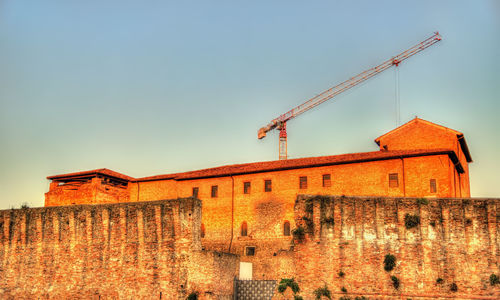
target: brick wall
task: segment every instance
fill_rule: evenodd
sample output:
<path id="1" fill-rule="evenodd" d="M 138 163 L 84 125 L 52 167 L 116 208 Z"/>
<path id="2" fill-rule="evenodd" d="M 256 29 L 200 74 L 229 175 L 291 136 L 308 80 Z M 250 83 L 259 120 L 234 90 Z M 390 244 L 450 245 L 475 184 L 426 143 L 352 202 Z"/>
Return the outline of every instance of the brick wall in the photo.
<path id="1" fill-rule="evenodd" d="M 132 203 L 51 207 L 0 211 L 0 298 L 51 299 L 79 298 L 84 299 L 184 299 L 190 292 L 197 291 L 207 299 L 218 298 L 229 299 L 232 292 L 232 279 L 238 268 L 238 256 L 201 250 L 200 230 L 201 201 L 193 199 L 170 200 Z"/>
<path id="2" fill-rule="evenodd" d="M 488 279 L 491 274 L 499 275 L 500 257 L 500 199 L 431 199 L 427 205 L 414 198 L 386 198 L 299 196 L 295 205 L 296 223 L 307 230 L 304 242 L 296 242 L 294 248 L 295 277 L 298 281 L 304 296 L 311 297 L 314 290 L 326 284 L 331 292 L 337 296 L 345 295 L 341 290 L 344 286 L 351 298 L 362 295 L 371 298 L 412 298 L 453 297 L 465 299 L 498 299 L 500 295 L 500 285 L 491 286 Z M 396 256 L 396 267 L 390 272 L 384 271 L 384 259 L 387 254 Z M 413 228 L 405 228 L 405 214 L 419 216 L 420 224 Z M 395 290 L 390 276 L 396 276 L 400 281 L 400 288 Z M 456 284 L 457 292 L 451 291 L 451 284 Z M 340 270 L 344 273 L 343 277 L 339 276 Z M 438 278 L 443 279 L 442 283 L 437 282 Z"/>

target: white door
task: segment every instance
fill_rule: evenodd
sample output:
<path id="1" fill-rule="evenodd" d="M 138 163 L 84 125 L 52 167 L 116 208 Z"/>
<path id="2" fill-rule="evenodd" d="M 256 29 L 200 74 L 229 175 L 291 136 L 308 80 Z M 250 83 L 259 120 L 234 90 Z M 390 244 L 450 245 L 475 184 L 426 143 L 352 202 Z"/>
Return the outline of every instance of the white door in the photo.
<path id="1" fill-rule="evenodd" d="M 239 277 L 240 280 L 252 280 L 252 263 L 246 262 L 240 262 L 240 266 Z"/>

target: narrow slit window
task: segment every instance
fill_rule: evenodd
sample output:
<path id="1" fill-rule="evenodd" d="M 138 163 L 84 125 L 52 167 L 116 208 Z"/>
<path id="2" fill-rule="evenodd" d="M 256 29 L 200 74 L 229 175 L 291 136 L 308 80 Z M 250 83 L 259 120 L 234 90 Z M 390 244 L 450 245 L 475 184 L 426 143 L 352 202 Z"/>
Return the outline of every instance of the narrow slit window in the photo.
<path id="1" fill-rule="evenodd" d="M 247 236 L 248 231 L 248 227 L 246 222 L 243 222 L 241 226 L 241 236 Z"/>
<path id="2" fill-rule="evenodd" d="M 197 198 L 198 198 L 198 196 L 199 188 L 197 187 L 193 187 L 192 190 L 192 197 Z"/>
<path id="3" fill-rule="evenodd" d="M 283 232 L 284 236 L 290 236 L 290 223 L 289 221 L 285 221 L 283 227 Z"/>
<path id="4" fill-rule="evenodd" d="M 244 194 L 250 194 L 251 190 L 251 184 L 248 180 L 248 182 L 244 182 Z"/>
<path id="5" fill-rule="evenodd" d="M 205 227 L 203 223 L 201 225 L 201 238 L 204 238 L 205 236 Z"/>
<path id="6" fill-rule="evenodd" d="M 389 187 L 393 188 L 398 187 L 399 187 L 398 174 L 399 173 L 390 173 L 389 176 Z"/>
<path id="7" fill-rule="evenodd" d="M 264 184 L 265 186 L 264 188 L 265 192 L 271 192 L 272 190 L 272 181 L 270 180 L 265 180 Z"/>
<path id="8" fill-rule="evenodd" d="M 331 187 L 331 174 L 323 174 L 322 181 L 322 186 L 325 187 Z"/>
<path id="9" fill-rule="evenodd" d="M 218 187 L 219 186 L 215 185 L 211 187 L 211 197 L 214 198 L 218 197 Z"/>
<path id="10" fill-rule="evenodd" d="M 435 193 L 437 192 L 437 188 L 436 179 L 430 179 L 430 193 Z"/>
<path id="11" fill-rule="evenodd" d="M 300 176 L 299 179 L 299 188 L 302 189 L 307 189 L 307 176 Z"/>

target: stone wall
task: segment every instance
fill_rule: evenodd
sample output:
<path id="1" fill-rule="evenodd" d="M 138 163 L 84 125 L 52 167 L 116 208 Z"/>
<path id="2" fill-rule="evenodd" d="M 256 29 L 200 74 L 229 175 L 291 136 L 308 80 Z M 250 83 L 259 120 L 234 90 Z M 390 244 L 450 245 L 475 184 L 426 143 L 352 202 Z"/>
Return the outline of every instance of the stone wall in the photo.
<path id="1" fill-rule="evenodd" d="M 326 286 L 336 297 L 344 295 L 343 287 L 349 297 L 364 296 L 371 298 L 395 298 L 402 299 L 413 298 L 452 297 L 468 299 L 500 299 L 500 285 L 491 286 L 489 278 L 492 273 L 499 276 L 500 256 L 500 199 L 434 199 L 345 197 L 299 196 L 295 205 L 296 224 L 305 229 L 304 240 L 294 239 L 294 256 L 295 276 L 304 296 L 311 297 L 315 289 Z M 389 254 L 396 256 L 396 267 L 391 271 L 384 271 L 384 258 Z M 419 224 L 411 228 L 405 219 L 405 215 L 416 216 Z M 395 276 L 400 282 L 398 290 L 394 287 L 391 276 Z"/>
<path id="2" fill-rule="evenodd" d="M 201 250 L 200 230 L 201 210 L 201 201 L 193 199 L 180 199 L 159 201 L 115 204 L 66 206 L 9 210 L 0 211 L 0 298 L 54 299 L 184 299 L 193 291 L 208 299 L 229 299 L 232 293 L 232 280 L 238 269 L 238 256 Z"/>

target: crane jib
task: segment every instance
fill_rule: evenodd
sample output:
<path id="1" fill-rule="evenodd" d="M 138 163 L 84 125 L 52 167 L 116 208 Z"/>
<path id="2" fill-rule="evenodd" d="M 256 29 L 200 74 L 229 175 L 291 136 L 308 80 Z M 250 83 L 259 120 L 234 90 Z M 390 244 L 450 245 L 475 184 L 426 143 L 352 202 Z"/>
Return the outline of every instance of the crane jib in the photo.
<path id="1" fill-rule="evenodd" d="M 434 35 L 395 56 L 379 65 L 364 71 L 357 75 L 321 93 L 313 97 L 302 104 L 296 107 L 274 119 L 267 125 L 258 131 L 258 138 L 260 139 L 266 136 L 266 133 L 271 130 L 276 128 L 284 131 L 282 135 L 286 136 L 286 130 L 285 123 L 291 119 L 313 108 L 326 101 L 351 88 L 384 71 L 394 65 L 398 66 L 403 61 L 415 54 L 442 40 L 442 38 L 437 31 Z M 280 159 L 282 159 L 282 155 L 280 153 Z M 286 150 L 286 145 L 283 146 Z M 284 142 L 286 143 L 286 137 Z"/>

